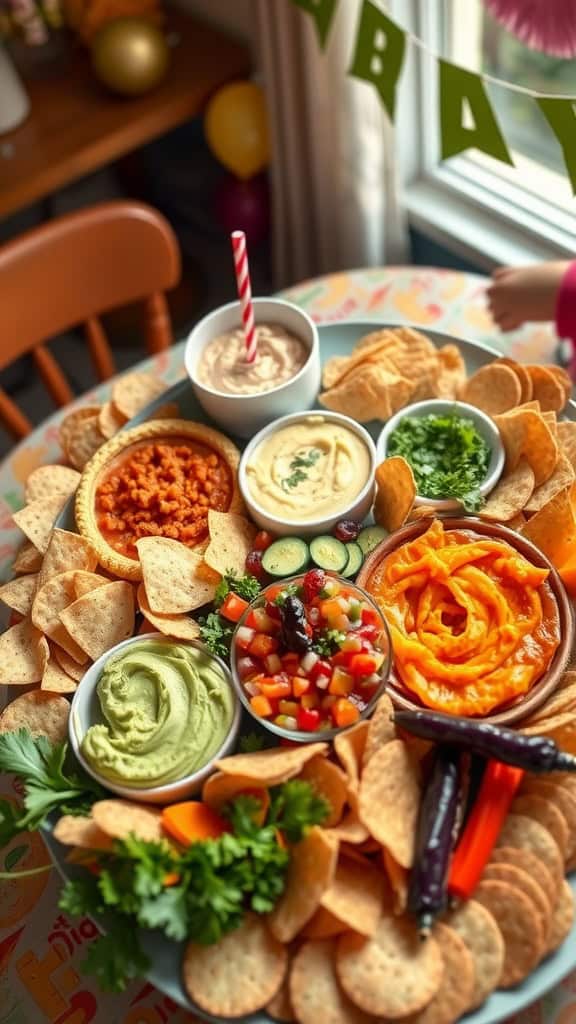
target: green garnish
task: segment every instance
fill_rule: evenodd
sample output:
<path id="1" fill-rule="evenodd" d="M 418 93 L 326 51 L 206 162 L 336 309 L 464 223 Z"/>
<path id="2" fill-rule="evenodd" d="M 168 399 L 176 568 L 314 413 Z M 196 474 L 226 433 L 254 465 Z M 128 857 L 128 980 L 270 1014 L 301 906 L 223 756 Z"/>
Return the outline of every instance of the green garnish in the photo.
<path id="1" fill-rule="evenodd" d="M 455 413 L 440 415 L 430 415 L 419 417 L 405 417 L 390 435 L 387 454 L 401 456 L 410 464 L 413 471 L 418 494 L 423 497 L 443 499 L 450 498 L 458 499 L 467 512 L 477 512 L 482 507 L 483 501 L 479 488 L 486 476 L 492 452 L 472 421 Z"/>
<path id="2" fill-rule="evenodd" d="M 252 753 L 264 749 L 264 740 L 262 736 L 254 732 L 250 732 L 240 738 L 238 748 L 240 753 Z"/>
<path id="3" fill-rule="evenodd" d="M 219 608 L 230 591 L 246 601 L 251 602 L 258 596 L 262 588 L 261 584 L 256 577 L 250 574 L 246 574 L 239 576 L 232 572 L 227 572 L 216 588 L 214 600 L 215 607 Z"/>
<path id="4" fill-rule="evenodd" d="M 340 647 L 346 638 L 346 634 L 336 629 L 326 629 L 321 631 L 312 643 L 312 650 L 323 657 L 328 657 L 334 654 Z"/>
<path id="5" fill-rule="evenodd" d="M 25 729 L 0 734 L 0 773 L 15 773 L 26 786 L 23 809 L 4 799 L 0 800 L 0 847 L 4 846 L 16 835 L 23 831 L 37 829 L 55 808 L 66 814 L 88 814 L 93 802 L 106 796 L 105 791 L 80 769 L 68 770 L 65 765 L 68 748 L 67 743 L 52 744 L 45 736 L 34 737 Z"/>
<path id="6" fill-rule="evenodd" d="M 311 448 L 306 455 L 298 455 L 293 458 L 289 465 L 291 475 L 281 480 L 281 487 L 286 491 L 294 488 L 300 483 L 308 479 L 308 475 L 304 470 L 308 469 L 316 463 L 323 453 L 321 449 L 315 448 Z"/>
<path id="7" fill-rule="evenodd" d="M 95 975 L 104 991 L 122 991 L 130 981 L 146 972 L 150 965 L 138 942 L 137 927 L 158 929 L 175 941 L 190 940 L 206 945 L 215 944 L 229 931 L 239 926 L 247 909 L 260 914 L 270 913 L 283 892 L 290 855 L 276 840 L 279 829 L 291 843 L 300 841 L 312 825 L 321 823 L 329 813 L 328 803 L 305 781 L 293 780 L 270 790 L 270 805 L 263 825 L 258 822 L 259 800 L 249 796 L 239 796 L 224 808 L 234 830 L 218 838 L 195 842 L 182 852 L 177 852 L 165 842 L 148 842 L 132 837 L 116 841 L 112 853 L 94 853 L 100 874 L 66 882 L 58 906 L 73 916 L 104 916 L 106 934 L 91 944 L 88 956 L 82 965 L 87 972 Z M 175 885 L 166 885 L 167 876 L 178 879 Z"/>
<path id="8" fill-rule="evenodd" d="M 274 599 L 274 604 L 279 607 L 282 607 L 288 597 L 300 597 L 302 594 L 302 586 L 292 583 L 284 586 Z"/>
<path id="9" fill-rule="evenodd" d="M 228 622 L 220 616 L 218 612 L 210 612 L 207 616 L 198 618 L 201 639 L 211 652 L 215 655 L 225 660 L 229 657 L 231 640 L 234 632 L 234 625 Z"/>

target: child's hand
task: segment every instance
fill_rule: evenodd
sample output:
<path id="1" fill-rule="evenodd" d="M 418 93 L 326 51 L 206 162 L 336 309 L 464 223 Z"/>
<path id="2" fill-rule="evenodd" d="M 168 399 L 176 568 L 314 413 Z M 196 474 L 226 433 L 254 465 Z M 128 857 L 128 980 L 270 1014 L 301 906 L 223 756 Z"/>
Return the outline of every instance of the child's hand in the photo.
<path id="1" fill-rule="evenodd" d="M 554 320 L 558 289 L 563 276 L 569 265 L 569 262 L 551 262 L 526 267 L 514 268 L 498 268 L 493 275 L 493 282 L 487 290 L 488 305 L 493 319 L 502 331 L 511 331 L 529 321 L 543 321 Z"/>

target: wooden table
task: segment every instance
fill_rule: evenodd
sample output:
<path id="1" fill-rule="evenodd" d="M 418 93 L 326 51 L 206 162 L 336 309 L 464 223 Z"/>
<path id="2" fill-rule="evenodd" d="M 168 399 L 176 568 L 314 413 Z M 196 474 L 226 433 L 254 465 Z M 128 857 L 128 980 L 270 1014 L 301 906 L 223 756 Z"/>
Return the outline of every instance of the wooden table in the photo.
<path id="1" fill-rule="evenodd" d="M 137 99 L 124 99 L 113 96 L 98 83 L 91 71 L 89 55 L 85 49 L 74 47 L 46 69 L 25 82 L 31 101 L 31 115 L 17 129 L 0 137 L 0 219 L 113 161 L 199 114 L 210 94 L 227 81 L 247 74 L 250 69 L 250 56 L 246 47 L 214 28 L 172 9 L 169 13 L 167 28 L 169 39 L 174 39 L 170 71 L 162 84 L 148 95 Z"/>

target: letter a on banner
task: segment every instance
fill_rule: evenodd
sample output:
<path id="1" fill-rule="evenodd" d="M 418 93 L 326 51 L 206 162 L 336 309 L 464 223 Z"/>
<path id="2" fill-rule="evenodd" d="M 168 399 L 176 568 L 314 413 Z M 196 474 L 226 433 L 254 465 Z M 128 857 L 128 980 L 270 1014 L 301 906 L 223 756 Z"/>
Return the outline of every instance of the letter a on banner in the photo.
<path id="1" fill-rule="evenodd" d="M 338 0 L 292 0 L 293 4 L 313 16 L 320 46 L 324 50 Z"/>
<path id="2" fill-rule="evenodd" d="M 576 192 L 576 100 L 547 97 L 538 97 L 536 101 L 561 146 L 564 160 L 574 195 Z"/>
<path id="3" fill-rule="evenodd" d="M 364 0 L 360 20 L 353 60 L 348 73 L 352 76 L 370 82 L 375 85 L 384 104 L 390 119 L 394 119 L 396 96 L 396 85 L 402 69 L 405 49 L 405 33 L 369 0 Z"/>
<path id="4" fill-rule="evenodd" d="M 500 161 L 513 166 L 513 162 L 493 111 L 481 76 L 439 59 L 439 106 L 441 141 L 441 159 L 445 160 L 470 148 L 475 148 Z M 466 110 L 471 116 L 473 127 L 466 127 L 464 122 Z"/>

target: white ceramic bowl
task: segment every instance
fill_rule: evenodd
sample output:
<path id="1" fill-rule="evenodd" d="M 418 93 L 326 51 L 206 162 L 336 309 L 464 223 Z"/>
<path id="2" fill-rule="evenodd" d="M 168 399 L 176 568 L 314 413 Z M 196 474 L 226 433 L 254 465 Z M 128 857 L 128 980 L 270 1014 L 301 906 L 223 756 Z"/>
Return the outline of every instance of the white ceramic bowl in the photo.
<path id="1" fill-rule="evenodd" d="M 505 457 L 504 447 L 497 426 L 489 416 L 478 408 L 463 402 L 438 399 L 421 401 L 405 407 L 388 420 L 378 438 L 376 448 L 379 465 L 387 457 L 389 438 L 401 421 L 407 417 L 421 417 L 431 414 L 439 415 L 454 413 L 472 420 L 478 432 L 490 447 L 492 453 L 486 476 L 479 489 L 483 498 L 494 489 L 504 469 Z M 417 495 L 415 501 L 417 505 L 432 507 L 444 512 L 461 511 L 463 507 L 458 500 L 429 498 Z"/>
<path id="2" fill-rule="evenodd" d="M 280 419 L 261 430 L 245 448 L 239 465 L 238 476 L 240 490 L 251 517 L 259 527 L 279 536 L 315 536 L 327 533 L 342 519 L 353 519 L 361 523 L 369 513 L 373 503 L 375 486 L 376 451 L 373 440 L 365 429 L 353 419 L 338 413 L 325 410 L 313 410 L 308 412 L 293 413 Z M 266 438 L 290 424 L 305 421 L 311 417 L 317 418 L 344 426 L 362 440 L 368 450 L 370 461 L 370 471 L 366 483 L 353 501 L 339 508 L 332 515 L 312 520 L 283 519 L 272 514 L 257 503 L 252 496 L 247 476 L 247 467 L 252 460 L 258 447 Z"/>
<path id="3" fill-rule="evenodd" d="M 305 364 L 295 376 L 281 385 L 261 393 L 245 395 L 228 394 L 209 387 L 197 380 L 197 365 L 206 344 L 218 335 L 241 327 L 240 302 L 233 302 L 218 308 L 203 318 L 192 330 L 187 339 L 184 356 L 185 366 L 196 396 L 206 413 L 226 431 L 243 438 L 248 438 L 279 417 L 298 409 L 308 409 L 314 405 L 321 383 L 321 368 L 318 333 L 313 321 L 302 309 L 284 300 L 268 298 L 255 298 L 253 302 L 256 323 L 276 323 L 300 338 L 309 350 L 309 356 Z"/>
<path id="4" fill-rule="evenodd" d="M 118 784 L 97 773 L 81 754 L 80 745 L 89 727 L 103 721 L 96 689 L 102 670 L 109 659 L 125 648 L 150 639 L 196 647 L 210 654 L 202 644 L 190 641 L 173 641 L 159 633 L 148 633 L 133 637 L 117 645 L 97 660 L 88 670 L 79 683 L 72 701 L 69 723 L 69 739 L 75 756 L 87 773 L 107 789 L 125 798 L 145 803 L 166 804 L 178 802 L 198 792 L 206 778 L 212 773 L 214 761 L 231 753 L 238 735 L 241 717 L 241 705 L 236 695 L 229 669 L 220 659 L 216 658 L 234 695 L 234 711 L 230 730 L 224 742 L 208 763 L 200 769 L 176 781 L 159 786 L 144 788 Z"/>

